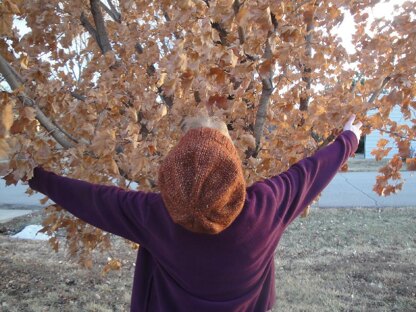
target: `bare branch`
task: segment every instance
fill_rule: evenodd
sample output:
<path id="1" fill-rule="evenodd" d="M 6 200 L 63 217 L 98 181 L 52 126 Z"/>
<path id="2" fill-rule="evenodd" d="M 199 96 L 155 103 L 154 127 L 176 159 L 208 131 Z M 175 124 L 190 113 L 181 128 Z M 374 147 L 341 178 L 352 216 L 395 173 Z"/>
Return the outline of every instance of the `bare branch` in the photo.
<path id="1" fill-rule="evenodd" d="M 407 140 L 416 142 L 416 139 L 412 139 L 404 135 L 397 132 L 381 128 L 370 127 L 368 126 L 363 126 L 364 130 L 366 127 L 367 129 L 370 128 L 371 130 L 372 131 L 377 130 L 381 132 L 382 133 L 387 133 L 391 135 L 392 136 L 398 137 L 398 138 Z"/>
<path id="2" fill-rule="evenodd" d="M 328 137 L 324 139 L 320 145 L 318 146 L 318 150 L 319 150 L 331 143 L 336 137 L 332 132 Z M 312 136 L 318 144 L 319 141 L 320 140 L 315 137 L 314 138 L 314 134 L 316 135 L 313 131 Z"/>
<path id="3" fill-rule="evenodd" d="M 378 97 L 387 84 L 391 79 L 391 78 L 392 77 L 388 76 L 386 77 L 385 77 L 380 87 L 372 93 L 372 95 L 368 101 L 369 104 L 374 102 Z"/>
<path id="4" fill-rule="evenodd" d="M 169 108 L 171 108 L 173 105 L 173 96 L 165 96 L 164 94 L 163 87 L 158 87 L 157 90 L 158 90 L 158 94 L 162 100 L 167 106 Z M 156 73 L 156 69 L 154 65 L 154 64 L 151 64 L 147 66 L 146 72 L 150 78 L 152 76 Z M 135 46 L 135 48 L 138 54 L 142 54 L 143 52 L 143 48 L 141 44 L 139 43 L 138 42 Z"/>
<path id="5" fill-rule="evenodd" d="M 244 44 L 245 40 L 245 34 L 243 28 L 240 26 L 238 26 L 238 32 L 239 40 L 241 45 Z"/>
<path id="6" fill-rule="evenodd" d="M 360 73 L 357 78 L 357 79 L 352 81 L 350 88 L 350 93 L 353 93 L 357 85 L 360 81 L 362 77 L 362 74 Z"/>
<path id="7" fill-rule="evenodd" d="M 146 72 L 148 75 L 149 76 L 153 76 L 155 74 L 156 70 L 155 66 L 152 64 L 150 65 L 148 65 Z"/>
<path id="8" fill-rule="evenodd" d="M 273 82 L 272 78 L 274 73 L 274 65 L 270 65 L 270 69 L 268 74 L 268 78 L 262 78 L 262 93 L 260 98 L 258 110 L 257 110 L 255 123 L 254 128 L 254 135 L 256 144 L 256 148 L 252 156 L 256 158 L 260 150 L 260 145 L 263 134 L 265 121 L 266 121 L 268 104 L 269 104 L 271 95 L 272 95 L 274 89 Z M 273 33 L 269 33 L 268 37 L 265 44 L 265 48 L 263 58 L 271 62 L 273 55 L 270 44 L 270 37 Z M 280 83 L 281 76 L 279 80 Z"/>
<path id="9" fill-rule="evenodd" d="M 77 99 L 84 102 L 86 99 L 86 97 L 82 95 L 81 95 L 76 92 L 71 91 L 70 93 L 71 95 L 72 96 Z"/>
<path id="10" fill-rule="evenodd" d="M 263 135 L 264 126 L 267 115 L 267 110 L 271 95 L 273 91 L 273 86 L 271 80 L 263 79 L 262 82 L 262 93 L 260 98 L 259 105 L 256 115 L 256 119 L 254 127 L 254 135 L 256 143 L 256 148 L 255 152 L 252 156 L 256 157 L 260 149 L 260 145 L 261 139 Z"/>
<path id="11" fill-rule="evenodd" d="M 301 94 L 300 99 L 300 111 L 307 111 L 310 98 L 309 92 L 311 88 L 311 78 L 310 73 L 311 75 L 312 70 L 310 66 L 304 66 L 303 74 L 301 79 L 306 82 L 306 87 Z M 312 16 L 308 22 L 306 30 L 307 34 L 305 37 L 306 44 L 305 51 L 305 57 L 309 59 L 311 58 L 312 50 L 312 35 L 314 28 L 314 17 L 312 13 Z"/>
<path id="12" fill-rule="evenodd" d="M 271 20 L 274 27 L 274 32 L 276 32 L 277 31 L 278 25 L 279 24 L 276 18 L 276 15 L 275 14 L 271 12 L 270 14 L 271 16 Z"/>
<path id="13" fill-rule="evenodd" d="M 10 69 L 17 79 L 22 85 L 24 82 L 24 80 L 20 75 L 13 67 L 9 66 L 10 68 Z"/>
<path id="14" fill-rule="evenodd" d="M 228 32 L 226 30 L 219 22 L 212 22 L 211 24 L 212 28 L 218 31 L 221 43 L 221 45 L 228 46 L 229 44 L 228 40 L 227 39 Z"/>
<path id="15" fill-rule="evenodd" d="M 169 22 L 171 21 L 171 19 L 166 11 L 163 11 L 163 15 L 166 21 Z"/>
<path id="16" fill-rule="evenodd" d="M 24 105 L 34 107 L 36 114 L 36 118 L 39 122 L 57 142 L 63 147 L 67 149 L 73 147 L 77 141 L 73 141 L 62 132 L 61 132 L 59 127 L 48 118 L 43 112 L 35 101 L 29 98 L 23 93 L 18 97 L 22 101 Z"/>
<path id="17" fill-rule="evenodd" d="M 311 78 L 312 68 L 303 64 L 304 68 L 302 76 L 302 80 L 306 82 L 306 86 L 302 91 L 300 97 L 300 104 L 299 111 L 307 111 L 309 105 L 311 85 L 312 80 Z M 315 9 L 316 8 L 312 7 L 310 12 L 306 12 L 310 15 L 306 15 L 307 19 L 306 20 L 307 25 L 306 26 L 306 34 L 305 39 L 306 43 L 305 52 L 305 58 L 310 60 L 312 55 L 312 36 L 314 28 L 314 21 Z M 307 206 L 302 213 L 302 217 L 306 217 L 309 214 L 310 206 Z M 298 5 L 297 10 L 303 5 L 307 3 L 307 1 Z M 301 124 L 302 126 L 304 122 L 304 118 L 302 116 Z M 317 6 L 316 0 L 312 6 Z M 331 138 L 328 136 L 327 140 Z"/>
<path id="18" fill-rule="evenodd" d="M 90 34 L 95 40 L 98 44 L 98 36 L 96 31 L 92 25 L 88 20 L 84 13 L 85 12 L 82 12 L 80 18 L 81 24 Z"/>
<path id="19" fill-rule="evenodd" d="M 88 31 L 95 40 L 99 46 L 103 54 L 107 52 L 112 50 L 108 37 L 108 35 L 105 26 L 104 19 L 101 12 L 100 7 L 100 0 L 90 0 L 91 8 L 91 12 L 93 16 L 96 28 L 90 23 L 84 13 L 82 11 L 80 18 L 82 26 Z"/>
<path id="20" fill-rule="evenodd" d="M 245 40 L 245 34 L 244 29 L 240 26 L 238 26 L 238 35 L 240 43 L 240 44 L 244 44 Z M 234 13 L 237 17 L 237 15 L 241 7 L 244 3 L 245 2 L 241 3 L 239 0 L 235 0 L 233 3 L 233 7 Z"/>
<path id="21" fill-rule="evenodd" d="M 168 108 L 172 108 L 173 104 L 173 96 L 167 96 L 165 95 L 163 90 L 162 87 L 158 87 L 158 93 L 161 98 L 165 104 L 166 104 Z"/>
<path id="22" fill-rule="evenodd" d="M 14 74 L 14 72 L 11 67 L 8 63 L 3 57 L 4 56 L 0 55 L 0 73 L 1 73 L 12 90 L 18 89 L 21 85 L 19 78 L 17 78 Z"/>
<path id="23" fill-rule="evenodd" d="M 177 39 L 181 39 L 182 37 L 182 36 L 180 32 L 181 31 L 175 30 L 173 33 L 174 38 Z M 163 15 L 167 23 L 171 22 L 171 19 L 166 11 L 163 11 Z"/>
<path id="24" fill-rule="evenodd" d="M 308 3 L 312 2 L 312 0 L 305 0 L 307 1 L 303 1 L 297 4 L 296 8 L 294 9 L 294 13 L 295 12 L 304 5 Z"/>
<path id="25" fill-rule="evenodd" d="M 104 55 L 107 52 L 112 50 L 112 48 L 109 41 L 107 31 L 105 25 L 103 16 L 101 11 L 100 6 L 101 1 L 97 0 L 90 0 L 91 10 L 92 16 L 93 14 L 94 22 L 96 27 L 96 31 L 99 45 Z"/>
<path id="26" fill-rule="evenodd" d="M 56 127 L 57 128 L 64 134 L 74 142 L 77 143 L 79 143 L 79 141 L 73 136 L 60 126 L 58 124 L 54 123 L 54 124 Z"/>
<path id="27" fill-rule="evenodd" d="M 109 9 L 103 2 L 100 2 L 101 5 L 106 12 L 108 14 L 109 14 L 112 19 L 116 22 L 121 23 L 121 15 L 116 9 L 113 4 L 111 0 L 107 0 L 108 3 L 110 7 Z"/>
<path id="28" fill-rule="evenodd" d="M 201 101 L 201 99 L 199 91 L 194 91 L 194 98 L 196 103 L 199 104 Z"/>
<path id="29" fill-rule="evenodd" d="M 138 42 L 135 46 L 135 49 L 138 54 L 142 54 L 143 52 L 143 48 L 141 44 L 139 43 Z"/>
<path id="30" fill-rule="evenodd" d="M 233 4 L 232 8 L 233 7 L 234 12 L 235 16 L 239 11 L 239 10 L 243 3 L 239 3 L 241 2 L 238 0 L 234 0 Z"/>

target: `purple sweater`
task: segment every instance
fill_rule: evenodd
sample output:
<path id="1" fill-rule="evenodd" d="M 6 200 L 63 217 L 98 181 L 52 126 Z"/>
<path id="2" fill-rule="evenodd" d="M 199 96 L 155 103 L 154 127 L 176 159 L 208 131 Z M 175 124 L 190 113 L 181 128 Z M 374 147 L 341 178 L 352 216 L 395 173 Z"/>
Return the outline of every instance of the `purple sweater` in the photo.
<path id="1" fill-rule="evenodd" d="M 337 172 L 340 167 L 357 148 L 358 143 L 354 133 L 350 131 L 344 131 L 333 143 L 294 165 L 287 171 L 271 178 L 254 184 L 248 187 L 244 208 L 232 225 L 218 235 L 195 234 L 172 222 L 159 193 L 149 193 L 123 190 L 117 187 L 98 185 L 64 177 L 36 168 L 34 177 L 29 182 L 31 188 L 45 194 L 59 205 L 81 219 L 97 227 L 140 244 L 135 271 L 131 304 L 131 311 L 250 311 L 263 312 L 272 308 L 275 301 L 274 252 L 285 229 L 328 184 Z"/>

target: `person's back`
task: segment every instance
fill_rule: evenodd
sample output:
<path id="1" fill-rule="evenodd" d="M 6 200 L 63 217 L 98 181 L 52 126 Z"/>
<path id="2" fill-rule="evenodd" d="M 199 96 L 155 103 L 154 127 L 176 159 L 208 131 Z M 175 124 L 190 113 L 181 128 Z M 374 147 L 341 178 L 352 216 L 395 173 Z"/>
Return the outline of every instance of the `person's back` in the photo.
<path id="1" fill-rule="evenodd" d="M 279 234 L 271 236 L 271 232 L 266 223 L 259 220 L 255 205 L 251 197 L 255 194 L 248 194 L 244 208 L 235 221 L 226 229 L 217 235 L 193 233 L 172 222 L 168 212 L 164 210 L 162 201 L 153 208 L 154 214 L 149 220 L 155 220 L 154 224 L 150 222 L 149 226 L 154 226 L 155 236 L 149 246 L 143 246 L 141 251 L 142 263 L 153 262 L 152 291 L 154 295 L 149 297 L 148 305 L 149 311 L 265 311 L 271 308 L 274 301 L 274 289 L 273 256 Z M 143 298 L 133 298 L 133 301 L 138 300 L 137 304 L 143 307 Z M 142 265 L 139 260 L 138 266 Z"/>
<path id="2" fill-rule="evenodd" d="M 242 173 L 241 163 L 230 139 L 215 129 L 201 128 L 190 130 L 167 156 L 162 164 L 159 175 L 160 193 L 150 193 L 127 191 L 114 187 L 102 186 L 58 176 L 38 168 L 33 179 L 29 182 L 31 187 L 46 194 L 57 203 L 85 221 L 100 228 L 140 244 L 132 293 L 131 311 L 244 311 L 263 312 L 272 308 L 275 301 L 274 251 L 284 230 L 322 190 L 334 176 L 339 168 L 357 148 L 360 126 L 353 128 L 353 118 L 347 123 L 353 131 L 344 131 L 334 143 L 296 164 L 284 173 L 246 187 Z"/>

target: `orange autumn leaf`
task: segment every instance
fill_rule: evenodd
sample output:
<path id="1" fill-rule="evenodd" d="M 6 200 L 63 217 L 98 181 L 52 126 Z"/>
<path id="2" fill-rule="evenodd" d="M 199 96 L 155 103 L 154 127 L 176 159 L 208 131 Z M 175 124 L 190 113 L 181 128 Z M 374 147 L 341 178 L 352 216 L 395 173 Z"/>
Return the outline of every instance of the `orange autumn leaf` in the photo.
<path id="1" fill-rule="evenodd" d="M 113 270 L 118 270 L 120 269 L 122 265 L 120 261 L 121 260 L 115 259 L 110 259 L 107 263 L 103 268 L 102 271 L 102 275 L 106 275 L 109 272 Z"/>
<path id="2" fill-rule="evenodd" d="M 409 158 L 407 159 L 406 160 L 406 164 L 407 170 L 412 171 L 416 171 L 416 158 Z"/>

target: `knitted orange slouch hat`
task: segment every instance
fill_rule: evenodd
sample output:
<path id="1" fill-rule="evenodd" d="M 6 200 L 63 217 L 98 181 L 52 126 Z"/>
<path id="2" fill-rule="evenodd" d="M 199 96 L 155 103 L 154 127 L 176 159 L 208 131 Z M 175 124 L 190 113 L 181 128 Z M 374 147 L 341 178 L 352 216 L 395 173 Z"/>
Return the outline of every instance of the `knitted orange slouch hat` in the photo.
<path id="1" fill-rule="evenodd" d="M 163 200 L 168 211 L 174 222 L 192 232 L 210 234 L 217 234 L 224 230 L 237 218 L 243 207 L 245 199 L 246 185 L 242 170 L 241 161 L 231 140 L 217 130 L 209 128 L 196 128 L 188 131 L 180 141 L 168 154 L 162 163 L 159 172 L 159 184 Z"/>

